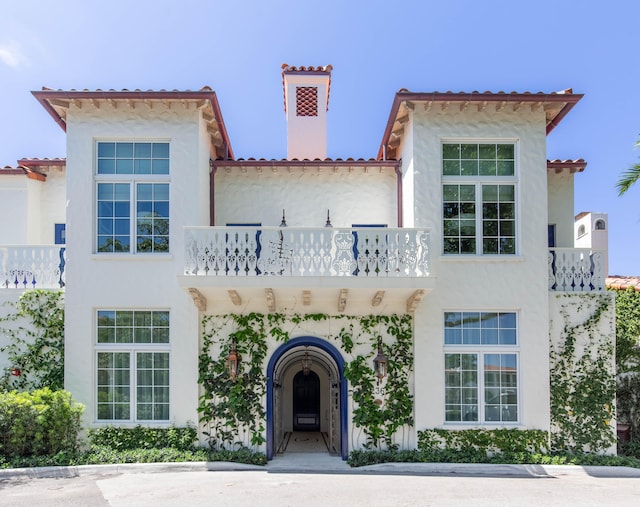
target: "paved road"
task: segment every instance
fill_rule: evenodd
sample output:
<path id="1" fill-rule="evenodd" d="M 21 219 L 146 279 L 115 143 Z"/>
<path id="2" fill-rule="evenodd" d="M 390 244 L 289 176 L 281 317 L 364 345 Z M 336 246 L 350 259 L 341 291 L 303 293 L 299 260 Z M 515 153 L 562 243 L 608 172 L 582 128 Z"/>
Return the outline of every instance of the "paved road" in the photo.
<path id="1" fill-rule="evenodd" d="M 573 505 L 588 506 L 640 506 L 640 471 L 630 469 L 610 470 L 600 473 L 599 469 L 582 469 L 578 467 L 546 467 L 547 474 L 528 469 L 516 469 L 456 468 L 434 472 L 433 468 L 397 468 L 386 466 L 345 473 L 292 473 L 265 470 L 223 471 L 167 471 L 153 473 L 161 469 L 140 469 L 136 471 L 96 473 L 97 467 L 70 478 L 71 473 L 59 473 L 57 478 L 35 478 L 27 476 L 0 475 L 0 505 L 19 507 L 60 506 L 71 507 L 110 506 L 114 507 L 137 506 L 255 506 L 267 507 L 300 506 L 308 507 L 321 506 L 490 506 L 503 505 L 548 507 Z"/>

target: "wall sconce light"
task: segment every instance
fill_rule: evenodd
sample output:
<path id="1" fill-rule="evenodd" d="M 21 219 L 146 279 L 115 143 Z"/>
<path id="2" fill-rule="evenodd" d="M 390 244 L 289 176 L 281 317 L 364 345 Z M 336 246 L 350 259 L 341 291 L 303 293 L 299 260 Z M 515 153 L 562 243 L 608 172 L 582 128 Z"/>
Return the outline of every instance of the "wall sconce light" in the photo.
<path id="1" fill-rule="evenodd" d="M 283 209 L 282 220 L 280 226 L 281 227 L 287 227 L 287 224 L 285 216 L 285 209 Z"/>
<path id="2" fill-rule="evenodd" d="M 230 353 L 227 359 L 227 367 L 229 375 L 232 381 L 236 382 L 235 381 L 237 377 L 241 358 L 237 351 L 235 340 L 232 344 L 232 348 Z"/>
<path id="3" fill-rule="evenodd" d="M 332 226 L 330 219 L 330 210 L 327 210 L 327 220 L 325 226 L 331 228 Z"/>
<path id="4" fill-rule="evenodd" d="M 373 361 L 374 365 L 374 370 L 378 379 L 378 384 L 386 376 L 387 372 L 387 358 L 384 354 L 382 348 L 382 342 L 380 337 L 378 340 L 378 349 L 377 354 Z"/>

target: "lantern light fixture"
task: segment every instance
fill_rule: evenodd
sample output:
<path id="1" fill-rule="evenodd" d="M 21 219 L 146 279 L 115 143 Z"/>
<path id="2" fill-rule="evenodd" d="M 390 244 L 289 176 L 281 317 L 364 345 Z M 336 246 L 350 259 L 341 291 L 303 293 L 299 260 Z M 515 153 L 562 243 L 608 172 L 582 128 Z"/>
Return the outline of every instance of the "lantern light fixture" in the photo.
<path id="1" fill-rule="evenodd" d="M 229 375 L 232 381 L 236 380 L 239 370 L 240 356 L 237 351 L 236 342 L 232 342 L 232 347 L 227 359 L 227 367 Z"/>
<path id="2" fill-rule="evenodd" d="M 374 370 L 378 379 L 378 384 L 386 376 L 387 372 L 387 358 L 384 354 L 382 348 L 382 341 L 380 337 L 378 340 L 378 347 L 377 354 L 373 361 L 374 365 Z"/>
<path id="3" fill-rule="evenodd" d="M 309 374 L 311 370 L 312 361 L 309 355 L 308 350 L 308 346 L 305 350 L 304 355 L 302 361 L 302 371 L 305 376 L 309 375 Z"/>

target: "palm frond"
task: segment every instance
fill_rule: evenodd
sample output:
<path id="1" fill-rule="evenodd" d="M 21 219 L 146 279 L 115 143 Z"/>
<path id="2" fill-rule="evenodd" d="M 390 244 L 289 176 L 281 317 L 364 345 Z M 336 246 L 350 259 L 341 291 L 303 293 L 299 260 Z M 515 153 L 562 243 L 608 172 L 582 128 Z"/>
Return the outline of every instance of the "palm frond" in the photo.
<path id="1" fill-rule="evenodd" d="M 617 195 L 621 196 L 628 191 L 631 186 L 638 180 L 640 179 L 640 163 L 636 164 L 623 173 L 620 178 L 616 184 L 616 188 L 620 194 Z"/>

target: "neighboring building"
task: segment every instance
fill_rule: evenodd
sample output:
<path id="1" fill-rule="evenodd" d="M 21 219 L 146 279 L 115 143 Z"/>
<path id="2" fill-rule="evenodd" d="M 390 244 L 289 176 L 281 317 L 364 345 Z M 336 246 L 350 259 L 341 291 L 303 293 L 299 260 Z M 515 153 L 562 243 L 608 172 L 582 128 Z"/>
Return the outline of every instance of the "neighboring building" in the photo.
<path id="1" fill-rule="evenodd" d="M 603 265 L 604 273 L 609 275 L 608 264 L 608 213 L 582 212 L 575 216 L 574 231 L 575 247 L 579 248 L 602 251 L 604 254 Z"/>
<path id="2" fill-rule="evenodd" d="M 68 91 L 44 89 L 33 94 L 67 134 L 67 161 L 56 161 L 42 184 L 43 189 L 66 170 L 66 185 L 52 184 L 54 209 L 40 209 L 41 229 L 32 235 L 5 225 L 0 244 L 52 242 L 56 223 L 67 224 L 65 275 L 66 308 L 65 385 L 85 406 L 85 424 L 184 424 L 197 421 L 202 388 L 197 379 L 206 316 L 253 313 L 280 314 L 291 339 L 285 342 L 269 336 L 263 365 L 264 448 L 271 458 L 293 430 L 319 430 L 326 435 L 328 447 L 344 457 L 366 439 L 354 421 L 353 387 L 345 378 L 345 366 L 357 355 L 374 358 L 377 344 L 358 342 L 348 351 L 334 338 L 350 316 L 410 314 L 414 363 L 407 375 L 413 421 L 394 437 L 402 447 L 415 447 L 419 429 L 486 427 L 550 429 L 549 352 L 556 335 L 550 320 L 566 308 L 556 293 L 604 292 L 605 272 L 598 252 L 574 249 L 573 176 L 585 168 L 584 161 L 546 161 L 546 137 L 583 96 L 568 90 L 558 93 L 396 93 L 377 156 L 369 160 L 326 159 L 326 127 L 331 67 L 284 67 L 282 72 L 288 130 L 288 159 L 235 159 L 215 91 Z M 33 161 L 6 178 L 20 177 L 24 187 L 41 165 Z M 384 386 L 395 366 L 390 362 L 376 389 L 376 403 L 386 404 Z M 294 315 L 330 315 L 327 321 L 301 320 Z M 381 333 L 383 351 L 391 350 L 392 334 Z M 5 206 L 23 206 L 28 189 Z M 233 359 L 221 341 L 217 354 Z"/>

